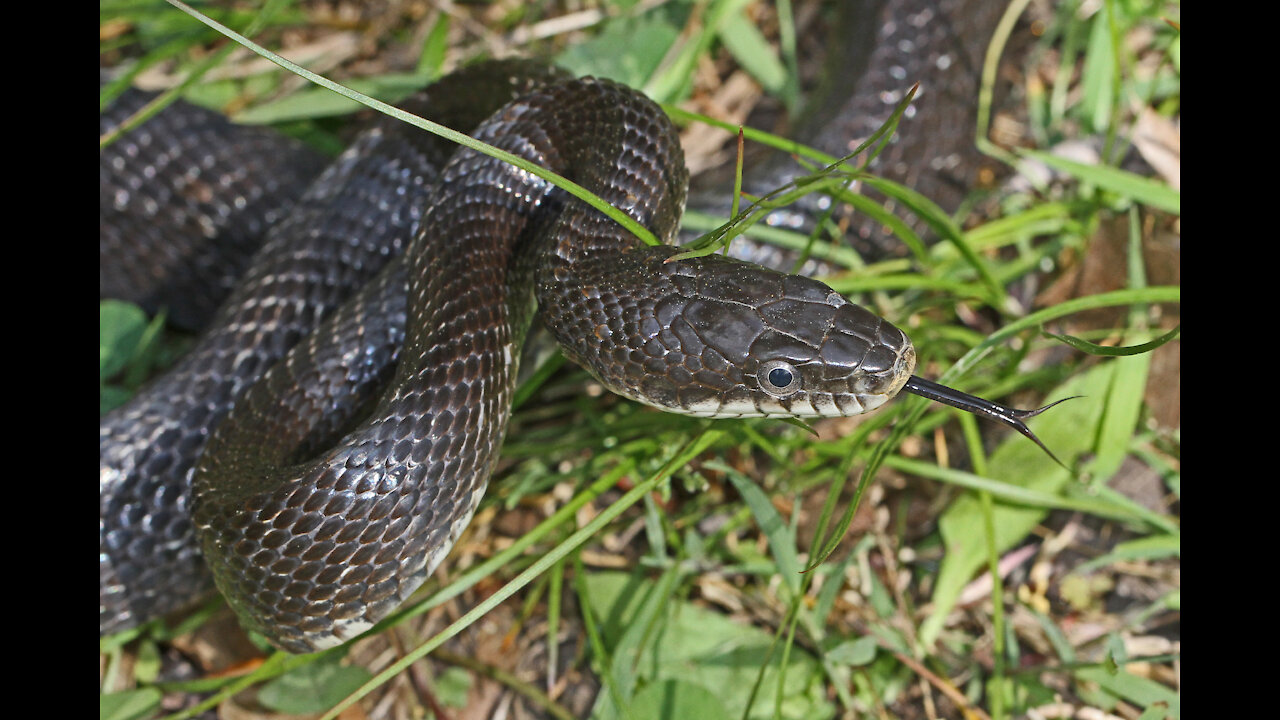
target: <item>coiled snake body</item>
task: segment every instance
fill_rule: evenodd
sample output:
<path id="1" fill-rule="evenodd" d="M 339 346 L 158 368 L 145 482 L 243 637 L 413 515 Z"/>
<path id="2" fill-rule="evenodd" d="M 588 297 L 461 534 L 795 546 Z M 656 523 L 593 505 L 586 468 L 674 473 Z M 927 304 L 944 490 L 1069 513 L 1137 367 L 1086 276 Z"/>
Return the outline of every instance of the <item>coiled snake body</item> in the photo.
<path id="1" fill-rule="evenodd" d="M 535 308 L 567 354 L 616 392 L 665 409 L 705 416 L 846 415 L 872 411 L 906 387 L 918 392 L 912 345 L 902 332 L 819 283 L 717 256 L 671 261 L 674 247 L 645 245 L 606 217 L 545 182 L 491 158 L 452 148 L 424 133 L 386 121 L 369 130 L 314 183 L 291 215 L 271 229 L 265 246 L 197 346 L 175 369 L 101 422 L 101 630 L 107 633 L 185 603 L 172 587 L 205 583 L 193 533 L 221 591 L 244 622 L 283 649 L 302 653 L 335 645 L 371 627 L 419 586 L 448 551 L 476 508 L 501 446 L 522 342 Z M 476 65 L 440 82 L 406 107 L 551 169 L 585 186 L 669 242 L 677 230 L 688 179 L 676 134 L 661 109 L 635 91 L 604 80 L 575 80 L 527 62 Z M 139 201 L 118 190 L 103 205 Z"/>

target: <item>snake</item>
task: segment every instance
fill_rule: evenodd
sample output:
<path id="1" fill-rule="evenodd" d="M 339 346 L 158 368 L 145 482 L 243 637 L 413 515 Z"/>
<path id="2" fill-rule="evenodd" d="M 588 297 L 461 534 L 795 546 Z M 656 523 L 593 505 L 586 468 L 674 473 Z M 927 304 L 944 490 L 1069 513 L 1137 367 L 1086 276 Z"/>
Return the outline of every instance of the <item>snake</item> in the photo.
<path id="1" fill-rule="evenodd" d="M 526 336 L 536 316 L 568 357 L 621 396 L 667 411 L 711 418 L 852 416 L 872 411 L 907 391 L 1006 423 L 1046 449 L 1022 421 L 1048 408 L 1017 411 L 914 376 L 916 354 L 907 334 L 818 281 L 717 254 L 690 258 L 673 245 L 688 195 L 688 176 L 676 129 L 662 109 L 641 93 L 611 80 L 575 77 L 535 61 L 482 62 L 448 75 L 402 106 L 571 179 L 648 229 L 662 243 L 650 246 L 585 202 L 533 174 L 387 118 L 376 121 L 308 185 L 316 157 L 295 143 L 265 152 L 257 134 L 241 158 L 200 150 L 200 139 L 168 144 L 170 134 L 219 139 L 240 130 L 193 106 L 177 106 L 103 151 L 103 253 L 113 252 L 164 213 L 184 220 L 186 232 L 214 236 L 265 227 L 265 239 L 237 282 L 221 276 L 209 285 L 227 296 L 216 309 L 193 311 L 210 326 L 175 367 L 100 421 L 100 629 L 105 635 L 174 611 L 214 583 L 244 625 L 290 653 L 317 652 L 357 637 L 393 611 L 426 581 L 470 522 L 500 454 Z M 920 45 L 954 41 L 955 29 L 978 18 L 957 3 L 893 2 L 870 4 L 900 25 L 865 30 L 864 69 L 884 47 L 913 65 L 949 69 Z M 269 189 L 244 191 L 257 164 L 277 164 Z M 142 215 L 133 232 L 115 230 L 115 215 Z M 169 287 L 191 293 L 180 271 Z M 166 210 L 165 198 L 183 200 L 184 210 Z M 233 201 L 208 200 L 221 187 Z"/>

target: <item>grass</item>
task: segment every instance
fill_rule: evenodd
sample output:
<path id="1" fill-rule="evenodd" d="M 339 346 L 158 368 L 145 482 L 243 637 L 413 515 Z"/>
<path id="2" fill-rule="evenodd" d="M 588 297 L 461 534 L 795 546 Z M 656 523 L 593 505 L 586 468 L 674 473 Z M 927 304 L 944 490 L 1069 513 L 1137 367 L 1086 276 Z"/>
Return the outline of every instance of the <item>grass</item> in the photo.
<path id="1" fill-rule="evenodd" d="M 1051 161 L 1066 175 L 1052 185 L 987 200 L 993 216 L 948 219 L 958 242 L 933 245 L 911 259 L 863 263 L 836 248 L 818 251 L 852 269 L 829 277 L 832 286 L 905 328 L 921 352 L 921 374 L 1023 406 L 1084 394 L 1032 422 L 1033 429 L 1079 473 L 1073 478 L 1028 443 L 946 408 L 909 398 L 867 417 L 818 424 L 814 431 L 767 421 L 705 421 L 664 414 L 598 392 L 584 374 L 569 367 L 546 375 L 514 415 L 500 469 L 472 528 L 434 579 L 377 637 L 314 656 L 258 658 L 245 671 L 179 683 L 160 680 L 159 656 L 175 633 L 157 626 L 104 642 L 104 691 L 102 708 L 112 718 L 154 714 L 163 693 L 236 704 L 240 688 L 260 687 L 259 701 L 290 712 L 314 698 L 334 716 L 343 703 L 359 700 L 372 716 L 398 703 L 438 701 L 448 708 L 494 683 L 551 715 L 645 718 L 664 705 L 697 717 L 1014 716 L 1055 701 L 1143 719 L 1177 715 L 1180 435 L 1166 395 L 1143 392 L 1153 375 L 1167 391 L 1179 383 L 1152 352 L 1113 358 L 1094 348 L 1138 345 L 1166 333 L 1177 313 L 1177 282 L 1158 282 L 1143 250 L 1177 229 L 1178 195 L 1165 184 L 1114 169 L 1143 114 L 1178 116 L 1176 32 L 1163 22 L 1178 6 L 1112 4 L 1084 18 L 1067 3 L 1045 25 L 1018 88 L 1027 141 L 1039 152 L 1074 138 L 1098 138 L 1103 167 L 993 149 L 1009 162 Z M 679 25 L 676 2 L 627 18 L 619 7 L 585 31 L 518 46 L 528 52 L 550 50 L 579 72 L 611 72 L 662 100 L 677 100 L 711 53 L 733 55 L 780 98 L 795 96 L 794 58 L 775 52 L 735 2 L 699 3 L 702 24 Z M 500 4 L 414 25 L 387 22 L 379 41 L 419 49 L 417 65 L 349 81 L 382 97 L 393 98 L 480 44 L 548 30 L 553 19 L 593 20 L 549 5 Z M 329 97 L 271 70 L 231 80 L 208 77 L 187 95 L 333 148 L 340 145 L 345 110 Z M 142 51 L 140 66 L 175 57 L 188 67 L 201 61 L 214 36 L 163 3 L 103 2 L 103 54 Z M 313 12 L 286 5 L 274 11 L 258 41 L 276 47 L 287 29 L 301 27 L 313 46 L 341 32 Z M 1118 286 L 1097 278 L 1100 247 L 1130 260 Z M 126 354 L 159 333 L 143 318 L 132 316 Z M 1038 333 L 1041 327 L 1094 342 L 1073 348 Z M 221 617 L 216 603 L 177 632 L 179 643 L 192 627 Z M 256 14 L 236 10 L 218 16 L 231 27 L 245 27 Z M 249 63 L 221 57 L 208 74 Z M 594 703 L 574 690 L 601 686 Z M 113 380 L 123 363 L 103 357 Z M 722 51 L 716 29 L 736 40 Z M 428 653 L 444 664 L 412 665 Z M 1033 309 L 1036 288 L 1049 305 Z M 1137 502 L 1135 485 L 1156 502 Z"/>

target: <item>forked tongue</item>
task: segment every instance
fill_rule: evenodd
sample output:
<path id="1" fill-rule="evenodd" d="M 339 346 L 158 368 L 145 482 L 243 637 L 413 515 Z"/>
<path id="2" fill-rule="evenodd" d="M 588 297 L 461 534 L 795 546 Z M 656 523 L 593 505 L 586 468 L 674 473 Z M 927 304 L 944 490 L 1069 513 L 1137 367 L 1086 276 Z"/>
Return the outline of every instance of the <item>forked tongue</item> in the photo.
<path id="1" fill-rule="evenodd" d="M 1011 408 L 912 375 L 903 387 L 905 391 L 996 421 L 1014 429 L 1034 442 L 1059 465 L 1070 471 L 1025 424 L 1024 419 L 1033 417 L 1060 403 L 1078 396 L 1065 398 L 1033 410 L 1023 410 Z"/>

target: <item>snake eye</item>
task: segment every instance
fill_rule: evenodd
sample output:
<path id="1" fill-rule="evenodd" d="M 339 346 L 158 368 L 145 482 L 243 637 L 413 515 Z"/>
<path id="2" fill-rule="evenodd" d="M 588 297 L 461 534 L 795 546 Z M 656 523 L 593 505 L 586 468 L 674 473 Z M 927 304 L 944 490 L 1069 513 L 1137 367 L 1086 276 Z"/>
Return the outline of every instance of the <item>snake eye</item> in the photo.
<path id="1" fill-rule="evenodd" d="M 788 397 L 801 389 L 801 376 L 792 365 L 784 361 L 778 360 L 773 360 L 762 364 L 758 373 L 758 380 L 761 388 L 766 392 L 776 397 Z"/>

